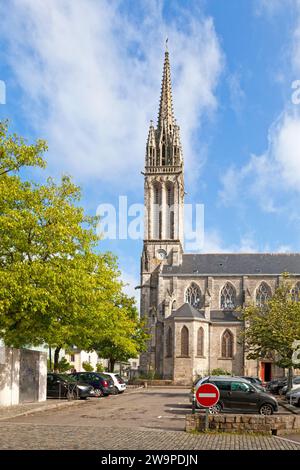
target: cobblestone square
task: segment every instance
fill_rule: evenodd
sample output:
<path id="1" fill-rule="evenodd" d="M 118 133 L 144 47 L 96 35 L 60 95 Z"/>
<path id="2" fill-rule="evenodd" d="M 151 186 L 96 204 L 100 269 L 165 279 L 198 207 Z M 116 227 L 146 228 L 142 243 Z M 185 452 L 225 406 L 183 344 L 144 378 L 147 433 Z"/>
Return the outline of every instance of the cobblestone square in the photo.
<path id="1" fill-rule="evenodd" d="M 129 391 L 122 395 L 99 399 L 92 399 L 79 403 L 74 406 L 68 406 L 35 413 L 30 415 L 1 420 L 0 449 L 74 449 L 119 450 L 235 450 L 300 450 L 300 438 L 296 435 L 292 439 L 286 438 L 260 435 L 224 434 L 192 434 L 184 432 L 185 420 L 185 415 L 191 412 L 187 389 L 171 388 L 154 388 Z"/>

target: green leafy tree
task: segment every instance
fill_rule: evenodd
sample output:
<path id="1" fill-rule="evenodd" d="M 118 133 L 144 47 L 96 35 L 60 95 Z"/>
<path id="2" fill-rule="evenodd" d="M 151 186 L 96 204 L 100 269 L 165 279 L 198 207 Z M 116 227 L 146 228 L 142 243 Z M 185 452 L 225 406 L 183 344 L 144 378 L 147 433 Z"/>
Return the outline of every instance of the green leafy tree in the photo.
<path id="1" fill-rule="evenodd" d="M 102 363 L 100 362 L 98 362 L 96 366 L 96 372 L 99 372 L 100 373 L 105 371 L 105 369 Z"/>
<path id="2" fill-rule="evenodd" d="M 57 370 L 62 373 L 65 372 L 69 371 L 72 367 L 72 366 L 67 360 L 65 357 L 62 357 L 59 361 L 57 365 Z"/>
<path id="3" fill-rule="evenodd" d="M 109 363 L 108 370 L 113 373 L 116 362 L 127 362 L 128 359 L 137 357 L 139 353 L 145 350 L 149 336 L 143 322 L 139 319 L 137 310 L 135 304 L 135 299 L 127 296 L 123 293 L 120 293 L 112 306 L 108 317 L 105 331 L 99 331 L 99 336 L 96 340 L 93 347 L 97 352 L 100 357 L 107 359 Z"/>
<path id="4" fill-rule="evenodd" d="M 23 181 L 17 173 L 23 165 L 32 165 L 45 166 L 42 154 L 47 148 L 41 140 L 34 145 L 27 145 L 21 138 L 7 135 L 7 127 L 3 123 L 0 128 L 0 323 L 0 335 L 7 345 L 18 347 L 45 343 L 55 349 L 54 358 L 54 369 L 58 371 L 58 359 L 61 348 L 68 348 L 74 345 L 81 349 L 90 350 L 99 333 L 95 336 L 96 331 L 106 331 L 107 318 L 122 288 L 120 281 L 115 257 L 108 253 L 97 254 L 98 238 L 95 233 L 95 225 L 98 219 L 94 217 L 87 217 L 78 205 L 80 198 L 80 190 L 66 175 L 58 185 L 51 178 L 44 184 L 38 185 L 28 181 Z"/>
<path id="5" fill-rule="evenodd" d="M 277 365 L 289 369 L 289 388 L 291 385 L 292 373 L 292 369 L 294 365 L 293 360 L 294 347 L 293 344 L 295 340 L 300 340 L 300 302 L 295 301 L 291 292 L 291 285 L 288 274 L 283 274 L 283 282 L 276 290 L 273 296 L 263 306 L 251 305 L 245 308 L 242 313 L 242 317 L 246 323 L 245 329 L 242 335 L 247 353 L 247 358 L 251 359 L 264 358 L 270 355 L 274 357 Z"/>
<path id="6" fill-rule="evenodd" d="M 42 154 L 47 150 L 47 145 L 45 141 L 39 140 L 34 144 L 30 145 L 21 137 L 15 134 L 12 135 L 8 134 L 8 121 L 0 121 L 0 178 L 12 172 L 17 173 L 23 166 L 38 166 L 44 168 L 46 164 Z"/>
<path id="7" fill-rule="evenodd" d="M 83 369 L 87 372 L 93 372 L 94 370 L 93 366 L 88 362 L 83 362 L 82 365 Z"/>

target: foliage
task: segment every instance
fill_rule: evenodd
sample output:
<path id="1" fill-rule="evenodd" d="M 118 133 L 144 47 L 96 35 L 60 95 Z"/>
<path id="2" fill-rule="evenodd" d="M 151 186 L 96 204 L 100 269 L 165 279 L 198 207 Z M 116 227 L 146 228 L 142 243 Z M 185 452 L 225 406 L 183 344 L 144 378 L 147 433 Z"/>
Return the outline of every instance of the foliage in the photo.
<path id="1" fill-rule="evenodd" d="M 105 368 L 101 362 L 98 362 L 96 365 L 96 372 L 104 372 L 105 370 Z"/>
<path id="2" fill-rule="evenodd" d="M 55 368 L 57 367 L 59 351 L 76 345 L 79 349 L 92 350 L 95 343 L 103 339 L 108 343 L 112 337 L 117 338 L 113 345 L 118 351 L 115 356 L 123 355 L 127 352 L 136 355 L 138 349 L 132 346 L 133 338 L 142 335 L 136 325 L 135 320 L 128 320 L 126 303 L 132 303 L 123 294 L 115 257 L 109 253 L 97 253 L 98 238 L 95 233 L 96 217 L 88 217 L 78 205 L 81 196 L 79 188 L 71 181 L 70 177 L 64 176 L 59 184 L 49 178 L 44 185 L 21 180 L 18 171 L 25 165 L 45 166 L 42 153 L 46 150 L 46 144 L 40 141 L 33 145 L 27 145 L 23 139 L 7 135 L 7 125 L 2 123 L 0 127 L 0 198 L 0 336 L 8 346 L 21 347 L 25 345 L 38 345 L 44 343 L 55 349 Z M 118 305 L 120 297 L 124 305 Z M 123 330 L 126 337 L 121 338 Z M 131 334 L 131 343 L 127 337 Z"/>
<path id="3" fill-rule="evenodd" d="M 15 134 L 11 135 L 8 134 L 8 121 L 0 122 L 0 178 L 11 172 L 18 172 L 23 166 L 34 166 L 45 167 L 46 165 L 42 155 L 47 149 L 46 141 L 38 140 L 34 145 L 28 145 L 24 139 Z"/>
<path id="4" fill-rule="evenodd" d="M 231 375 L 231 372 L 228 371 L 224 369 L 220 368 L 216 368 L 210 371 L 212 372 L 208 375 L 217 375 L 215 376 L 222 375 Z"/>
<path id="5" fill-rule="evenodd" d="M 106 332 L 100 331 L 99 337 L 96 341 L 93 347 L 97 352 L 99 356 L 109 360 L 109 370 L 113 371 L 116 362 L 126 362 L 130 358 L 137 357 L 140 352 L 146 349 L 146 344 L 149 339 L 144 323 L 139 319 L 134 298 L 127 297 L 125 294 L 121 293 L 116 296 L 114 304 L 111 309 L 106 324 Z"/>
<path id="6" fill-rule="evenodd" d="M 57 370 L 62 373 L 65 372 L 66 372 L 72 368 L 72 366 L 67 360 L 65 357 L 62 357 L 58 363 Z"/>
<path id="7" fill-rule="evenodd" d="M 93 366 L 88 362 L 86 361 L 87 362 L 83 362 L 82 365 L 83 369 L 87 372 L 93 372 L 94 370 Z"/>
<path id="8" fill-rule="evenodd" d="M 253 304 L 245 308 L 242 313 L 242 317 L 246 323 L 246 327 L 242 335 L 244 339 L 247 353 L 247 358 L 252 359 L 262 358 L 270 356 L 274 358 L 277 364 L 281 367 L 291 368 L 293 365 L 292 356 L 294 351 L 293 344 L 295 340 L 300 340 L 300 303 L 294 300 L 291 293 L 291 284 L 288 273 L 283 275 L 283 282 L 276 290 L 273 296 L 261 307 Z"/>

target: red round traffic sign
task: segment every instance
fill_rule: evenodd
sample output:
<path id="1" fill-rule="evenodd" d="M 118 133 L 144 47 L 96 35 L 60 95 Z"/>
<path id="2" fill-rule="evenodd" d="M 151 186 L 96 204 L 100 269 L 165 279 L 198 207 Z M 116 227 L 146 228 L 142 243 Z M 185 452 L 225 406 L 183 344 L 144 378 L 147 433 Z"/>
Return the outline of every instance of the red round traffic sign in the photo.
<path id="1" fill-rule="evenodd" d="M 213 384 L 209 383 L 205 383 L 198 388 L 196 392 L 196 397 L 197 401 L 201 406 L 206 407 L 211 407 L 215 405 L 219 400 L 220 394 L 219 389 Z"/>

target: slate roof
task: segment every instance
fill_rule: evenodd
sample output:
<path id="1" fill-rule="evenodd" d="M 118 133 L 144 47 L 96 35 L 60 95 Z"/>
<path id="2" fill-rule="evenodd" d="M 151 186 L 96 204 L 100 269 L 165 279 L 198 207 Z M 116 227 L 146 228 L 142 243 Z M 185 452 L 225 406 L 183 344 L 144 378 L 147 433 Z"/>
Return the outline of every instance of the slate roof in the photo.
<path id="1" fill-rule="evenodd" d="M 171 318 L 177 317 L 194 318 L 198 318 L 205 319 L 205 317 L 204 312 L 200 311 L 199 311 L 189 304 L 188 303 L 184 303 L 183 305 L 176 310 L 174 310 L 170 316 Z"/>
<path id="2" fill-rule="evenodd" d="M 232 322 L 241 321 L 239 318 L 239 314 L 231 311 L 217 310 L 212 310 L 210 313 L 210 318 L 212 322 Z"/>
<path id="3" fill-rule="evenodd" d="M 171 266 L 165 265 L 162 270 L 163 275 L 244 275 L 279 275 L 284 272 L 288 272 L 291 274 L 300 274 L 300 253 L 281 254 L 273 253 L 255 253 L 245 254 L 241 253 L 227 254 L 222 253 L 218 254 L 184 254 L 183 257 L 182 265 L 178 266 Z"/>

